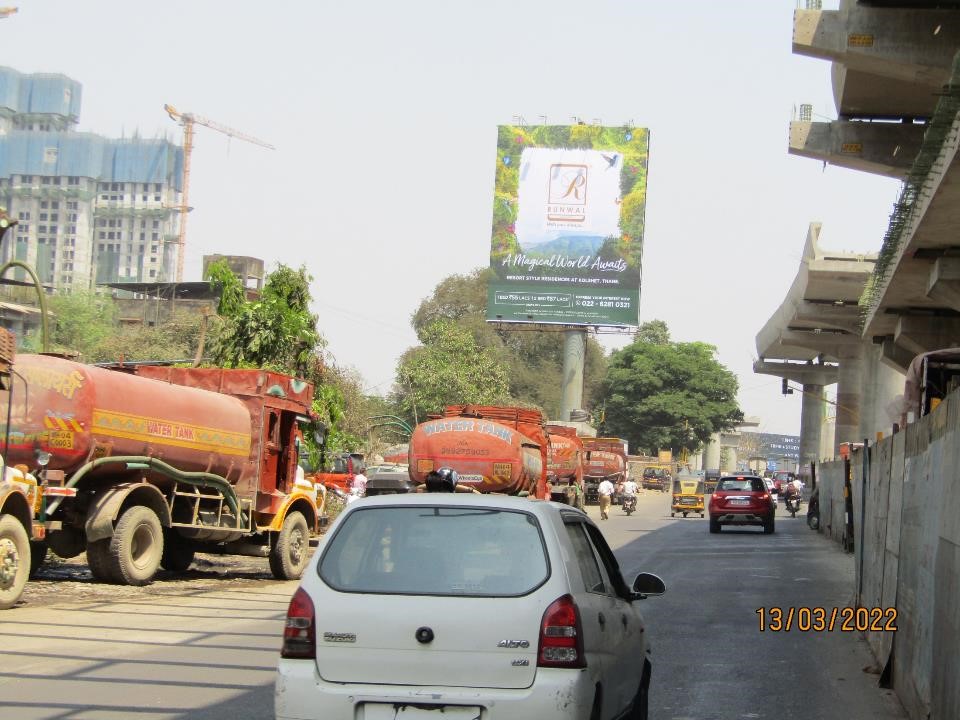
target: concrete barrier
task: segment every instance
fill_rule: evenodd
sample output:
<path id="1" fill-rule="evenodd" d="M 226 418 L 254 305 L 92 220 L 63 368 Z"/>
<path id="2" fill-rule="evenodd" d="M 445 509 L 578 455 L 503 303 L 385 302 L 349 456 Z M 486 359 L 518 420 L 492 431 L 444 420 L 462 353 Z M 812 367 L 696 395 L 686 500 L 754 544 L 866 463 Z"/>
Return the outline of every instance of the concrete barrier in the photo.
<path id="1" fill-rule="evenodd" d="M 850 464 L 857 605 L 866 608 L 896 608 L 897 632 L 868 631 L 865 635 L 883 671 L 882 679 L 893 687 L 912 719 L 960 718 L 960 667 L 955 656 L 960 645 L 960 395 L 953 393 L 931 414 L 910 425 L 903 431 L 851 456 Z M 816 466 L 821 506 L 821 532 L 849 548 L 843 490 L 846 469 L 843 460 Z"/>

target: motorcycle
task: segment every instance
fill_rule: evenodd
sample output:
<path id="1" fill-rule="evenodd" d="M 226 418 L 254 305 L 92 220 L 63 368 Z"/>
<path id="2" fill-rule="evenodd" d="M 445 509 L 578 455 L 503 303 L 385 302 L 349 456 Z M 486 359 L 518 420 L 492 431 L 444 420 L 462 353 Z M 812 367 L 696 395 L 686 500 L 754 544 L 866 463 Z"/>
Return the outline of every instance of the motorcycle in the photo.
<path id="1" fill-rule="evenodd" d="M 637 500 L 635 495 L 624 496 L 622 503 L 622 506 L 625 512 L 628 516 L 632 514 L 636 508 L 636 504 Z"/>
<path id="2" fill-rule="evenodd" d="M 801 498 L 799 494 L 790 494 L 786 496 L 784 501 L 786 510 L 791 513 L 791 517 L 796 517 L 796 513 L 800 510 Z"/>

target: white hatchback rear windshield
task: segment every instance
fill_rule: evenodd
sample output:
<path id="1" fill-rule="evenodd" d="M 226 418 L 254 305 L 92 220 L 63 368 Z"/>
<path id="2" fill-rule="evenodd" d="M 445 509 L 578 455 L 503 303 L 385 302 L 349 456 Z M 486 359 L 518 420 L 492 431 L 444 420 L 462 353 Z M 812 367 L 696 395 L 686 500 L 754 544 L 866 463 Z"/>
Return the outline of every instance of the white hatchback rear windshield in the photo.
<path id="1" fill-rule="evenodd" d="M 318 566 L 319 575 L 328 585 L 339 591 L 369 593 L 491 596 L 523 595 L 540 586 L 549 577 L 549 565 L 538 522 L 533 515 L 524 512 L 468 507 L 404 507 L 363 508 L 351 512 L 328 543 Z"/>

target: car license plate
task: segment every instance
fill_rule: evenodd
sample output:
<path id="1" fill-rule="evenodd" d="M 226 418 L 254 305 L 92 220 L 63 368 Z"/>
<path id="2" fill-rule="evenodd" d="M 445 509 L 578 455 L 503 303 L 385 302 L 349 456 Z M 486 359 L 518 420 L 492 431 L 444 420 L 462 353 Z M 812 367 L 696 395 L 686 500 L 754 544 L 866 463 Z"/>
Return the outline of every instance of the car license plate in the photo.
<path id="1" fill-rule="evenodd" d="M 441 720 L 472 720 L 481 717 L 481 712 L 479 706 L 423 705 L 413 705 L 377 703 L 364 703 L 363 708 L 363 720 Z"/>
<path id="2" fill-rule="evenodd" d="M 728 505 L 745 506 L 750 505 L 750 500 L 742 498 L 735 498 L 737 499 L 732 499 L 728 501 Z"/>

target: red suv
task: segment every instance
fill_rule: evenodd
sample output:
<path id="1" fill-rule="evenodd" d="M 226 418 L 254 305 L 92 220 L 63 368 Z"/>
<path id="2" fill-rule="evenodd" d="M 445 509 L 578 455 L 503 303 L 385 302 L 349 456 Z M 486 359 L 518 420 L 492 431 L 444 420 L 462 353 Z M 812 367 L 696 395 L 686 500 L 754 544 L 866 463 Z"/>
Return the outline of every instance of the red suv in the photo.
<path id="1" fill-rule="evenodd" d="M 775 504 L 763 479 L 758 476 L 748 475 L 735 475 L 721 478 L 710 500 L 709 509 L 709 529 L 711 533 L 719 533 L 722 524 L 761 525 L 767 535 L 774 532 L 774 524 Z"/>

